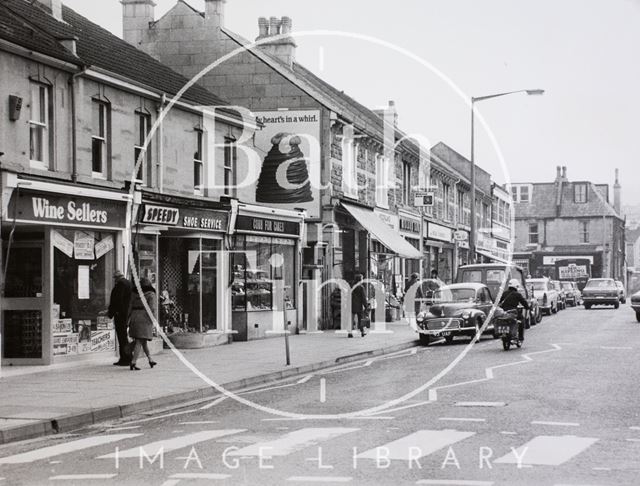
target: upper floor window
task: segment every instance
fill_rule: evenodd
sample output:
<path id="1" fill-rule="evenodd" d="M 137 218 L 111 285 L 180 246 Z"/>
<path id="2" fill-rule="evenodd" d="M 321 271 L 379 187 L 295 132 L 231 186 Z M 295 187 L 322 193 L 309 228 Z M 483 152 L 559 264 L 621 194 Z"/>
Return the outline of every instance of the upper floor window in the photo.
<path id="1" fill-rule="evenodd" d="M 587 201 L 587 184 L 581 183 L 579 184 L 575 184 L 574 187 L 574 202 L 579 203 L 586 203 Z"/>
<path id="2" fill-rule="evenodd" d="M 538 223 L 530 223 L 529 226 L 529 244 L 538 244 L 539 242 L 539 230 Z"/>
<path id="3" fill-rule="evenodd" d="M 581 221 L 580 224 L 580 242 L 583 243 L 589 243 L 589 222 L 587 221 Z"/>
<path id="4" fill-rule="evenodd" d="M 230 138 L 225 138 L 224 153 L 224 194 L 230 196 L 234 195 L 236 183 L 235 178 L 237 162 L 237 148 L 235 140 Z"/>
<path id="5" fill-rule="evenodd" d="M 409 162 L 403 161 L 402 165 L 403 169 L 402 176 L 402 200 L 403 204 L 407 205 L 411 205 L 411 165 Z"/>
<path id="6" fill-rule="evenodd" d="M 30 116 L 29 122 L 30 130 L 30 161 L 32 167 L 42 169 L 49 170 L 53 144 L 52 129 L 53 120 L 52 111 L 51 87 L 41 83 L 31 82 L 31 93 Z"/>
<path id="7" fill-rule="evenodd" d="M 109 114 L 109 105 L 103 101 L 97 100 L 92 100 L 92 173 L 93 177 L 102 178 L 107 178 L 108 157 L 110 141 Z"/>
<path id="8" fill-rule="evenodd" d="M 459 189 L 457 191 L 456 207 L 457 211 L 457 223 L 460 224 L 464 224 L 464 191 Z"/>
<path id="9" fill-rule="evenodd" d="M 139 111 L 136 111 L 135 116 L 135 129 L 136 143 L 134 147 L 135 158 L 134 161 L 134 167 L 137 167 L 136 181 L 145 184 L 148 167 L 150 165 L 151 157 L 151 139 L 145 147 L 151 124 L 151 118 L 150 114 Z"/>
<path id="10" fill-rule="evenodd" d="M 527 184 L 521 185 L 511 185 L 512 198 L 514 202 L 519 203 L 527 203 L 531 202 L 532 198 L 532 186 Z"/>
<path id="11" fill-rule="evenodd" d="M 450 221 L 453 219 L 452 216 L 450 196 L 451 194 L 451 185 L 444 183 L 443 186 L 443 219 L 446 221 Z"/>
<path id="12" fill-rule="evenodd" d="M 354 128 L 350 125 L 344 126 L 341 144 L 342 146 L 342 163 L 343 167 L 342 186 L 345 196 L 353 198 L 358 198 L 357 167 L 357 151 L 358 147 L 354 138 Z"/>
<path id="13" fill-rule="evenodd" d="M 194 193 L 197 195 L 203 195 L 203 181 L 204 177 L 203 164 L 203 157 L 204 133 L 200 128 L 195 130 L 196 139 L 195 150 L 193 159 L 194 181 Z"/>
<path id="14" fill-rule="evenodd" d="M 376 167 L 376 205 L 384 208 L 388 208 L 388 181 L 389 163 L 389 159 L 377 153 L 375 157 Z"/>

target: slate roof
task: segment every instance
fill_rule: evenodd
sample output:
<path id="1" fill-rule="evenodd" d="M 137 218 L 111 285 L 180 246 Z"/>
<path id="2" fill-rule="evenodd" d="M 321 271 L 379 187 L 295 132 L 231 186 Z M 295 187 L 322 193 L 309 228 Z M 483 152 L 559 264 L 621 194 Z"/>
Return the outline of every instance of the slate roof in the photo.
<path id="1" fill-rule="evenodd" d="M 189 81 L 184 77 L 128 43 L 67 7 L 63 5 L 63 22 L 57 20 L 38 4 L 32 4 L 24 0 L 0 0 L 0 37 L 26 48 L 47 54 L 63 60 L 100 69 L 173 96 Z M 214 94 L 199 85 L 195 84 L 184 94 L 183 99 L 192 103 L 204 105 L 229 105 Z M 77 36 L 77 57 L 63 47 L 58 40 Z M 7 23 L 14 28 L 2 27 Z"/>
<path id="2" fill-rule="evenodd" d="M 436 155 L 447 164 L 461 174 L 469 181 L 471 177 L 471 165 L 469 160 L 447 145 L 443 142 L 439 142 L 435 146 L 431 148 L 432 153 Z M 476 189 L 486 195 L 491 195 L 491 176 L 487 171 L 476 165 Z"/>

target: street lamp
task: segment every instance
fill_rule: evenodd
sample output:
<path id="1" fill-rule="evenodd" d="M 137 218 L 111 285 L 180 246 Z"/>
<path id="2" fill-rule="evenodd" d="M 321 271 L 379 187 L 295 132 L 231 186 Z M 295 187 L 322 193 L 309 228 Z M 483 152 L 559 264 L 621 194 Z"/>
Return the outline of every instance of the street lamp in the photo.
<path id="1" fill-rule="evenodd" d="M 528 95 L 543 95 L 545 90 L 539 89 L 531 89 L 529 90 L 519 90 L 471 98 L 471 153 L 470 157 L 471 171 L 470 183 L 471 187 L 471 217 L 469 250 L 471 255 L 471 262 L 475 263 L 476 259 L 477 224 L 476 223 L 476 170 L 474 157 L 475 141 L 474 131 L 475 121 L 475 103 L 486 100 L 518 93 L 525 93 Z"/>

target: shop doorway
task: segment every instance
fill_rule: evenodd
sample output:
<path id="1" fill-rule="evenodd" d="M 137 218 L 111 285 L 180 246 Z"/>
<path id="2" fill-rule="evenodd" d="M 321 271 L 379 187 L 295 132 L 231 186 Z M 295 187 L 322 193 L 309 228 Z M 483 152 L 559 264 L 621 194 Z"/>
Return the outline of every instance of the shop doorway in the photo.
<path id="1" fill-rule="evenodd" d="M 9 249 L 5 240 L 2 250 L 3 265 L 7 263 L 5 286 L 0 308 L 2 313 L 1 320 L 2 325 L 0 331 L 2 354 L 2 365 L 35 365 L 48 364 L 50 357 L 44 342 L 45 334 L 43 324 L 49 316 L 45 314 L 48 290 L 44 276 L 45 262 L 44 242 L 14 241 Z M 9 256 L 7 261 L 7 251 Z"/>

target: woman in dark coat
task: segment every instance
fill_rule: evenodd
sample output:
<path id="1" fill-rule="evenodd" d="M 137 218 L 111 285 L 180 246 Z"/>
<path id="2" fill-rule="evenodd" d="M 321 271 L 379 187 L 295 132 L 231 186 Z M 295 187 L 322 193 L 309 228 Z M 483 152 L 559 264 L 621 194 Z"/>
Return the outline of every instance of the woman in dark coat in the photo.
<path id="1" fill-rule="evenodd" d="M 354 324 L 356 324 L 363 338 L 366 334 L 362 322 L 367 305 L 368 299 L 362 282 L 363 278 L 363 274 L 356 274 L 354 286 L 353 286 L 351 295 L 352 313 L 352 329 Z M 353 335 L 350 329 L 348 336 L 352 339 Z"/>
<path id="2" fill-rule="evenodd" d="M 143 304 L 142 299 L 134 285 L 132 293 L 132 300 L 129 324 L 129 335 L 135 342 L 132 359 L 130 366 L 130 370 L 141 370 L 136 365 L 136 361 L 140 354 L 142 349 L 149 360 L 150 367 L 153 368 L 157 363 L 151 359 L 147 342 L 153 339 L 153 322 Z M 152 312 L 155 313 L 157 300 L 155 290 L 150 281 L 146 278 L 140 279 L 140 286 L 143 292 L 143 296 Z"/>

